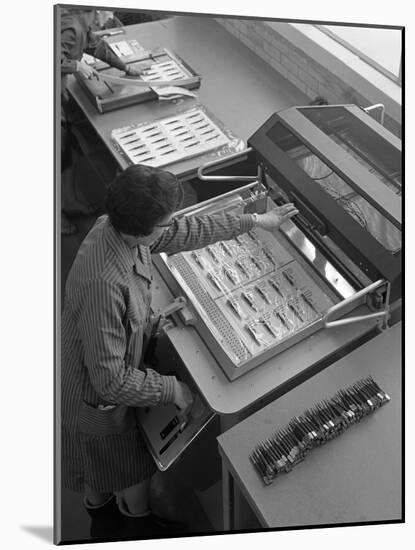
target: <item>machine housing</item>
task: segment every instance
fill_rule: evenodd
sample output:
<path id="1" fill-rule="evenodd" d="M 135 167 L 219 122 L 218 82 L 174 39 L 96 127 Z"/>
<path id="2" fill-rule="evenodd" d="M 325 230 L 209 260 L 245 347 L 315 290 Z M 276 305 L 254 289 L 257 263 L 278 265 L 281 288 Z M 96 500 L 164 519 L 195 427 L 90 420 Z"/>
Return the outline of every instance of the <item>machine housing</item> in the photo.
<path id="1" fill-rule="evenodd" d="M 181 313 L 184 322 L 194 326 L 229 379 L 233 380 L 321 329 L 326 330 L 351 322 L 362 322 L 370 318 L 378 318 L 380 328 L 387 326 L 391 303 L 401 299 L 401 142 L 357 106 L 292 107 L 274 115 L 249 139 L 250 153 L 255 155 L 259 169 L 258 178 L 246 186 L 187 209 L 177 215 L 203 215 L 226 211 L 237 213 L 268 210 L 285 202 L 293 201 L 301 213 L 272 233 L 257 229 L 232 240 L 215 244 L 198 251 L 181 253 L 169 257 L 162 255 L 154 262 L 173 295 L 184 295 L 188 302 L 187 311 Z M 353 310 L 364 303 L 370 308 L 368 315 L 353 318 Z M 201 178 L 208 180 L 201 169 Z"/>

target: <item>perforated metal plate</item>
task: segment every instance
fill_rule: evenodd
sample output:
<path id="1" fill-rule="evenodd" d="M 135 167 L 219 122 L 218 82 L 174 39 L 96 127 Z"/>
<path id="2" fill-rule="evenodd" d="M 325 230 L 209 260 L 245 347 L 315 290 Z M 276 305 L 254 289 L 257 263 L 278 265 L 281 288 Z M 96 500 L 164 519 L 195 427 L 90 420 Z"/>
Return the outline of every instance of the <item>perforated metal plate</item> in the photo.
<path id="1" fill-rule="evenodd" d="M 200 155 L 226 145 L 230 145 L 231 141 L 219 127 L 207 114 L 202 108 L 196 108 L 177 115 L 133 127 L 114 130 L 111 135 L 115 142 L 132 164 L 144 164 L 155 167 L 163 166 Z"/>
<path id="2" fill-rule="evenodd" d="M 198 250 L 182 252 L 171 256 L 160 255 L 160 260 L 188 299 L 191 309 L 195 314 L 194 326 L 207 345 L 220 366 L 231 380 L 235 379 L 310 335 L 321 328 L 325 313 L 338 299 L 312 271 L 291 246 L 280 231 L 270 232 L 257 228 L 227 241 L 216 242 Z M 242 208 L 239 204 L 225 211 L 239 213 Z M 269 208 L 274 204 L 269 200 Z"/>
<path id="3" fill-rule="evenodd" d="M 278 346 L 318 320 L 332 303 L 274 236 L 260 229 L 225 242 L 220 242 L 197 251 L 183 253 L 170 257 L 169 266 L 181 286 L 197 304 L 197 308 L 216 340 L 223 348 L 235 365 L 240 365 L 254 358 L 259 357 L 270 348 Z"/>
<path id="4" fill-rule="evenodd" d="M 204 311 L 215 328 L 221 342 L 233 356 L 237 364 L 245 360 L 251 355 L 249 351 L 242 341 L 237 335 L 231 324 L 222 312 L 215 301 L 206 290 L 199 282 L 194 271 L 193 271 L 183 255 L 177 255 L 171 259 L 171 266 L 175 268 L 180 275 L 184 282 L 203 308 Z"/>
<path id="5" fill-rule="evenodd" d="M 147 70 L 145 74 L 142 74 L 141 78 L 146 81 L 150 83 L 157 80 L 169 80 L 173 81 L 183 79 L 188 77 L 189 75 L 181 68 L 177 62 L 172 59 L 161 63 L 157 63 L 151 66 L 151 68 Z"/>

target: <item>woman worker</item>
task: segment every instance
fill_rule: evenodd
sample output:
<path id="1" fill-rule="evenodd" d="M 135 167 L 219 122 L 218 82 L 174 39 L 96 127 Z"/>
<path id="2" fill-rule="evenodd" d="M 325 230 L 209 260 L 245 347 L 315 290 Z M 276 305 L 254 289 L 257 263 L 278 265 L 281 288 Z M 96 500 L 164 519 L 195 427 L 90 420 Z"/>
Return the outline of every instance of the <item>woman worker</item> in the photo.
<path id="1" fill-rule="evenodd" d="M 71 117 L 70 110 L 70 103 L 66 90 L 67 79 L 68 75 L 78 72 L 85 78 L 90 79 L 94 77 L 99 77 L 97 71 L 82 60 L 84 52 L 107 63 L 111 66 L 123 71 L 130 76 L 139 76 L 145 70 L 144 66 L 140 69 L 125 64 L 111 49 L 107 42 L 93 32 L 93 28 L 104 27 L 113 17 L 111 11 L 84 10 L 73 8 L 60 8 L 60 62 L 61 70 L 62 136 L 62 153 L 67 155 L 66 146 Z M 72 197 L 77 196 L 76 190 L 77 182 L 72 181 L 71 177 L 67 175 L 62 191 L 62 204 L 64 210 L 66 203 L 74 202 Z M 76 233 L 76 226 L 70 222 L 62 210 L 61 217 L 61 232 L 66 235 Z M 91 209 L 79 199 L 74 209 L 81 214 L 89 214 Z"/>
<path id="2" fill-rule="evenodd" d="M 109 64 L 109 65 L 117 68 L 132 76 L 139 76 L 141 71 L 133 67 L 127 66 L 111 49 L 107 42 L 95 34 L 92 29 L 94 24 L 94 21 L 98 19 L 100 26 L 105 26 L 105 21 L 112 17 L 112 12 L 101 12 L 94 10 L 62 9 L 61 18 L 61 74 L 63 76 L 77 72 L 81 73 L 85 78 L 89 78 L 98 73 L 86 63 L 82 62 L 83 53 L 86 53 Z"/>
<path id="3" fill-rule="evenodd" d="M 84 506 L 94 521 L 95 533 L 102 535 L 104 530 L 114 537 L 131 536 L 139 537 L 160 536 L 171 531 L 172 525 L 152 514 L 149 505 L 150 479 L 157 468 L 137 427 L 136 414 L 139 407 L 153 407 L 173 402 L 183 411 L 192 405 L 192 395 L 188 387 L 173 376 L 163 376 L 142 362 L 150 329 L 150 314 L 152 271 L 151 254 L 165 252 L 169 254 L 200 248 L 220 240 L 228 240 L 255 227 L 273 231 L 298 212 L 291 203 L 260 215 L 223 213 L 179 218 L 173 215 L 183 199 L 181 185 L 173 174 L 163 170 L 135 164 L 115 178 L 107 192 L 107 214 L 100 217 L 82 243 L 66 282 L 62 323 L 62 466 L 64 486 L 84 493 Z"/>

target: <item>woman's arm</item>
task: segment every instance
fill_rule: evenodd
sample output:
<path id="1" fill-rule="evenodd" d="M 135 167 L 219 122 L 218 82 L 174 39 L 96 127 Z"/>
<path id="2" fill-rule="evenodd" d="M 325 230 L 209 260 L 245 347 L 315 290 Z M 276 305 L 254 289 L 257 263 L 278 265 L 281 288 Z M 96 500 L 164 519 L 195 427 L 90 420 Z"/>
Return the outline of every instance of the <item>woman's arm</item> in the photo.
<path id="1" fill-rule="evenodd" d="M 172 227 L 162 235 L 158 241 L 151 246 L 151 253 L 165 252 L 169 254 L 201 248 L 221 240 L 229 240 L 240 234 L 248 231 L 254 227 L 254 221 L 252 215 L 248 214 L 239 215 L 224 213 L 211 215 L 184 217 L 174 221 Z"/>
<path id="2" fill-rule="evenodd" d="M 112 50 L 106 41 L 97 36 L 91 31 L 88 34 L 88 45 L 85 52 L 107 63 L 111 66 L 123 71 L 127 72 L 127 66 Z"/>
<path id="3" fill-rule="evenodd" d="M 123 322 L 126 312 L 126 308 L 123 296 L 119 288 L 115 285 L 99 279 L 90 282 L 82 291 L 80 313 L 77 317 L 77 325 L 84 349 L 84 359 L 92 385 L 99 395 L 109 402 L 131 406 L 150 406 L 169 403 L 174 401 L 175 377 L 158 375 L 153 369 L 139 370 L 136 365 L 129 364 L 125 361 L 128 343 L 127 335 Z M 135 337 L 142 338 L 142 332 Z M 143 331 L 141 326 L 138 330 Z"/>
<path id="4" fill-rule="evenodd" d="M 255 226 L 268 231 L 275 231 L 286 221 L 299 212 L 291 202 L 282 206 L 274 208 L 263 214 L 247 214 L 237 215 L 222 212 L 214 215 L 196 216 L 175 220 L 171 228 L 162 235 L 159 240 L 151 246 L 151 253 L 165 252 L 169 254 L 201 248 L 222 240 L 228 240 L 248 231 Z"/>

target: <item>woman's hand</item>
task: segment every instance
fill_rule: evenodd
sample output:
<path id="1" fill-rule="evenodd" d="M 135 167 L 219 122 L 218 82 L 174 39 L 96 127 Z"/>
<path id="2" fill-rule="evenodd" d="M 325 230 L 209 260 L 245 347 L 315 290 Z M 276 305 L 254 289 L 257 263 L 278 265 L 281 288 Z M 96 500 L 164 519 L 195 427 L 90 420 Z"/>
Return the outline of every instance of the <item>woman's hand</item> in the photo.
<path id="1" fill-rule="evenodd" d="M 281 206 L 273 209 L 266 213 L 257 215 L 257 227 L 261 228 L 268 231 L 272 231 L 278 229 L 282 224 L 295 215 L 299 212 L 293 203 L 288 203 Z"/>
<path id="2" fill-rule="evenodd" d="M 136 68 L 132 67 L 128 67 L 126 71 L 126 74 L 129 76 L 139 76 L 144 72 Z"/>
<path id="3" fill-rule="evenodd" d="M 141 62 L 139 67 L 129 66 L 127 66 L 126 73 L 129 76 L 139 76 L 144 74 L 152 67 L 152 63 L 146 62 Z"/>
<path id="4" fill-rule="evenodd" d="M 87 64 L 83 62 L 79 61 L 76 61 L 76 72 L 78 72 L 86 79 L 90 79 L 94 76 L 97 78 L 99 78 L 98 72 L 93 68 Z"/>
<path id="5" fill-rule="evenodd" d="M 175 405 L 179 408 L 182 415 L 186 415 L 186 413 L 190 411 L 193 403 L 193 395 L 188 386 L 184 382 L 179 382 L 176 378 L 174 389 L 174 401 Z"/>

